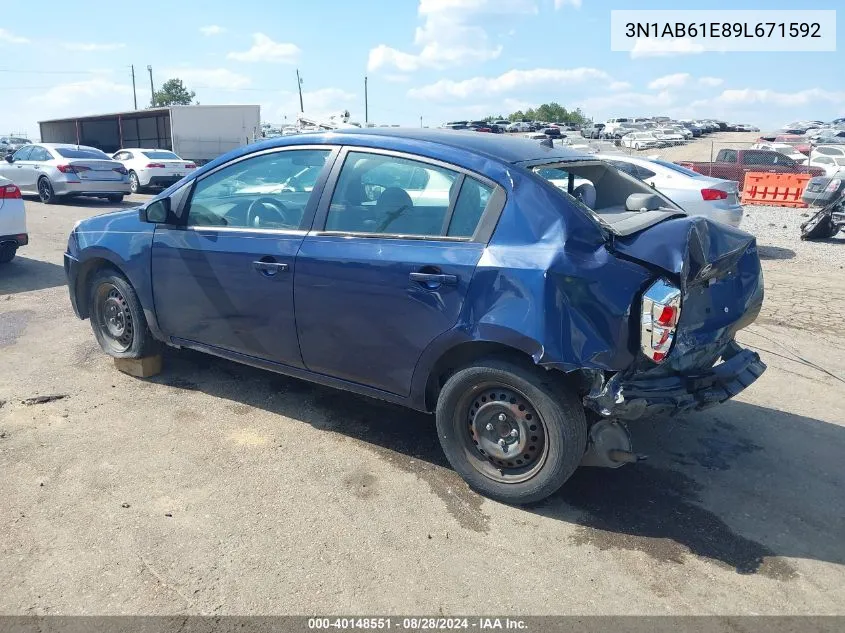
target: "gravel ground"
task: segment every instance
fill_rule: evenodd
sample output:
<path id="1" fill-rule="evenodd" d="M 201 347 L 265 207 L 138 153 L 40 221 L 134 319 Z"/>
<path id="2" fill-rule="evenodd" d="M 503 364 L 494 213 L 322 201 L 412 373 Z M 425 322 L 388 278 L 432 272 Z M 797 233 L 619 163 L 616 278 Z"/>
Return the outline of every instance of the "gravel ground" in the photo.
<path id="1" fill-rule="evenodd" d="M 800 224 L 808 219 L 814 210 L 806 209 L 758 205 L 746 205 L 741 228 L 757 237 L 761 258 L 768 260 L 778 260 L 772 262 L 775 267 L 791 266 L 790 260 L 798 260 L 792 263 L 811 264 L 822 264 L 842 269 L 845 265 L 845 234 L 841 233 L 833 238 L 819 241 L 800 241 Z"/>

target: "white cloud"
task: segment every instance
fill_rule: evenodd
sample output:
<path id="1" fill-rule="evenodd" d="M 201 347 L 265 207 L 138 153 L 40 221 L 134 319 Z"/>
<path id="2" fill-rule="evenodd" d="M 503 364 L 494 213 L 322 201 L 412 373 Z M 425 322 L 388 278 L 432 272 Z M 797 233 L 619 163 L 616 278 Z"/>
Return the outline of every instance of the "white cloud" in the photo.
<path id="1" fill-rule="evenodd" d="M 632 86 L 630 82 L 624 81 L 612 81 L 607 87 L 612 91 L 616 91 L 616 92 L 620 91 L 629 90 Z"/>
<path id="2" fill-rule="evenodd" d="M 203 35 L 208 36 L 212 36 L 222 34 L 227 30 L 225 28 L 218 25 L 208 25 L 206 26 L 200 27 L 200 31 Z"/>
<path id="3" fill-rule="evenodd" d="M 30 40 L 25 37 L 16 35 L 6 29 L 0 28 L 0 41 L 6 42 L 14 44 L 24 44 L 29 43 Z"/>
<path id="4" fill-rule="evenodd" d="M 83 42 L 67 42 L 59 44 L 63 49 L 76 52 L 99 52 L 112 51 L 125 48 L 126 44 L 122 43 L 105 43 Z"/>
<path id="5" fill-rule="evenodd" d="M 779 107 L 790 107 L 809 106 L 822 102 L 832 103 L 841 107 L 845 105 L 845 91 L 830 91 L 819 88 L 813 88 L 792 92 L 780 92 L 768 89 L 731 89 L 725 90 L 719 95 L 713 99 L 696 103 L 705 103 L 739 105 L 759 105 Z"/>
<path id="6" fill-rule="evenodd" d="M 393 83 L 405 83 L 410 81 L 410 76 L 396 73 L 392 74 L 386 74 L 379 77 L 386 81 Z"/>
<path id="7" fill-rule="evenodd" d="M 690 73 L 675 73 L 658 78 L 652 81 L 648 85 L 648 89 L 661 90 L 669 88 L 679 88 L 687 84 L 691 77 Z"/>
<path id="8" fill-rule="evenodd" d="M 251 79 L 244 75 L 239 74 L 224 68 L 211 68 L 175 67 L 164 69 L 163 74 L 168 77 L 176 77 L 182 80 L 189 90 L 206 88 L 227 90 L 243 88 L 251 85 Z"/>
<path id="9" fill-rule="evenodd" d="M 132 89 L 130 85 L 114 82 L 105 77 L 96 77 L 88 80 L 59 84 L 36 96 L 31 97 L 29 101 L 33 103 L 48 103 L 52 107 L 69 105 L 83 100 L 89 105 L 95 98 L 99 106 L 104 102 L 115 101 L 109 97 L 131 97 Z M 130 103 L 127 99 L 126 106 L 127 110 Z M 98 106 L 97 110 L 103 110 Z"/>
<path id="10" fill-rule="evenodd" d="M 303 92 L 303 103 L 306 116 L 316 119 L 326 119 L 330 116 L 356 105 L 357 95 L 342 89 L 330 87 Z M 297 92 L 286 92 L 282 95 L 282 102 L 276 113 L 278 117 L 286 117 L 290 120 L 294 119 L 300 112 L 299 97 Z M 363 102 L 359 105 L 363 110 Z"/>
<path id="11" fill-rule="evenodd" d="M 577 9 L 580 9 L 582 5 L 582 0 L 555 0 L 555 9 L 557 10 L 562 8 L 567 5 L 569 5 Z"/>
<path id="12" fill-rule="evenodd" d="M 711 77 L 701 77 L 698 81 L 699 85 L 707 87 L 715 87 L 721 85 L 724 81 L 723 79 L 716 77 Z"/>
<path id="13" fill-rule="evenodd" d="M 689 38 L 664 38 L 660 39 L 642 38 L 637 38 L 630 53 L 631 58 L 674 56 L 684 54 L 696 54 L 704 52 L 704 47 Z"/>
<path id="14" fill-rule="evenodd" d="M 593 68 L 582 67 L 573 69 L 552 69 L 510 70 L 496 77 L 476 77 L 461 81 L 443 80 L 422 87 L 409 89 L 408 96 L 421 99 L 442 100 L 458 98 L 463 99 L 470 97 L 496 95 L 530 87 L 547 87 L 559 91 L 565 88 L 567 84 L 579 83 L 592 80 L 605 81 L 612 79 L 606 72 Z"/>
<path id="15" fill-rule="evenodd" d="M 460 64 L 487 61 L 501 56 L 502 47 L 491 44 L 487 32 L 481 27 L 470 22 L 479 15 L 503 15 L 538 12 L 534 0 L 419 0 L 418 15 L 424 22 L 415 30 L 414 45 L 419 48 L 419 53 L 409 53 L 381 44 L 370 50 L 367 67 L 370 72 L 383 68 L 393 68 L 403 72 L 412 72 L 422 68 L 444 68 Z"/>
<path id="16" fill-rule="evenodd" d="M 295 63 L 301 52 L 299 47 L 291 43 L 286 43 L 276 42 L 266 35 L 262 33 L 255 33 L 253 36 L 253 46 L 249 50 L 240 52 L 232 52 L 228 53 L 228 58 L 239 61 L 253 62 Z"/>

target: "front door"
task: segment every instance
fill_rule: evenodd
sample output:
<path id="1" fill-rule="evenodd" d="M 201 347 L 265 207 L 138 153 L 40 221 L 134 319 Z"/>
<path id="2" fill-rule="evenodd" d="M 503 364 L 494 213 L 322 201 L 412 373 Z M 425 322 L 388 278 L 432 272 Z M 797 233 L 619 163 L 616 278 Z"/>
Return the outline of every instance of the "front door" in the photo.
<path id="1" fill-rule="evenodd" d="M 20 190 L 25 193 L 32 193 L 36 192 L 33 164 L 29 158 L 33 151 L 37 149 L 35 146 L 30 145 L 17 150 L 12 157 L 12 163 L 4 162 L 2 175 L 10 180 L 17 185 Z"/>
<path id="2" fill-rule="evenodd" d="M 318 195 L 330 167 L 335 150 L 323 146 L 273 150 L 234 161 L 199 178 L 177 224 L 156 226 L 152 255 L 152 278 L 156 312 L 161 330 L 175 342 L 195 343 L 291 366 L 302 366 L 296 332 L 293 305 L 293 285 L 296 255 L 305 233 L 303 228 L 310 225 Z"/>
<path id="3" fill-rule="evenodd" d="M 441 164 L 374 152 L 348 151 L 341 167 L 336 164 L 335 188 L 323 196 L 313 230 L 304 239 L 296 262 L 295 295 L 298 333 L 305 367 L 313 371 L 403 396 L 409 393 L 413 371 L 422 353 L 435 338 L 456 325 L 477 263 L 485 245 L 476 232 L 495 186 Z"/>

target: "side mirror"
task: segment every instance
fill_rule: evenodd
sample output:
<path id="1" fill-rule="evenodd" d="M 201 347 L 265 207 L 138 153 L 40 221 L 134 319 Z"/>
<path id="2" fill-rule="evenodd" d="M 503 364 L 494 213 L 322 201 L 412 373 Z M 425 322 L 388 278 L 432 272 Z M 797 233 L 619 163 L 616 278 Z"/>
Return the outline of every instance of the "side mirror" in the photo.
<path id="1" fill-rule="evenodd" d="M 171 206 L 169 197 L 165 197 L 154 201 L 139 210 L 139 217 L 140 221 L 148 223 L 161 224 L 167 223 L 171 215 Z"/>

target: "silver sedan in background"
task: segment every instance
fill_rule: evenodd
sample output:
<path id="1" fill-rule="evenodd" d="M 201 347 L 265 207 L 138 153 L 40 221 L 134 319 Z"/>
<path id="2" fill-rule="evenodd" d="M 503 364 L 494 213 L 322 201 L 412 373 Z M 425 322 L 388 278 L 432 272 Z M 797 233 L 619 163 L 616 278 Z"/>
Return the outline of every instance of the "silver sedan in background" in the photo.
<path id="1" fill-rule="evenodd" d="M 128 173 L 124 166 L 96 148 L 72 144 L 43 143 L 26 145 L 0 162 L 0 174 L 15 183 L 23 195 L 37 195 L 44 204 L 55 204 L 60 197 L 85 196 L 104 198 L 112 202 L 120 202 L 130 191 Z"/>

